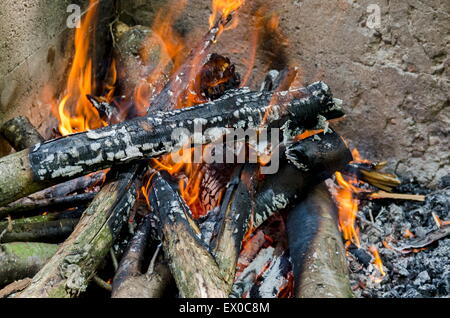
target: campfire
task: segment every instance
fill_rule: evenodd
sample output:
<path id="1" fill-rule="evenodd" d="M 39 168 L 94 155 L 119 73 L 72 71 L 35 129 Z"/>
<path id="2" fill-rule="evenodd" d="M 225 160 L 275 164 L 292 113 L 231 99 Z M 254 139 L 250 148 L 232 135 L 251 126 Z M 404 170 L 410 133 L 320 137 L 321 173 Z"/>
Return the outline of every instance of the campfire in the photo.
<path id="1" fill-rule="evenodd" d="M 335 123 L 345 124 L 345 96 L 333 96 L 331 83 L 320 81 L 304 82 L 300 66 L 284 57 L 290 41 L 279 25 L 280 17 L 265 6 L 254 7 L 245 62 L 237 65 L 231 56 L 216 53 L 215 49 L 225 35 L 241 28 L 240 11 L 247 5 L 244 0 L 211 0 L 211 15 L 203 21 L 209 30 L 201 35 L 182 35 L 174 28 L 185 1 L 174 1 L 155 15 L 152 28 L 124 23 L 121 11 L 109 25 L 110 55 L 104 62 L 102 74 L 95 72 L 95 27 L 102 12 L 97 0 L 90 0 L 87 10 L 74 32 L 74 52 L 65 83 L 59 93 L 51 97 L 52 111 L 55 121 L 52 138 L 45 140 L 26 117 L 20 116 L 7 121 L 1 128 L 2 135 L 15 151 L 0 160 L 0 297 L 94 297 L 105 294 L 115 298 L 155 298 L 164 297 L 209 298 L 377 297 L 385 295 L 395 283 L 404 286 L 393 297 L 412 291 L 397 263 L 404 259 L 418 263 L 422 253 L 448 253 L 448 187 L 440 192 L 426 191 L 386 171 L 386 163 L 366 160 L 334 128 Z M 263 45 L 277 47 L 267 59 L 265 80 L 250 84 L 258 52 Z M 420 213 L 402 229 L 403 215 L 394 209 L 400 207 Z M 419 287 L 433 293 L 428 272 L 420 267 Z M 448 283 L 438 281 L 433 294 L 445 294 Z M 432 218 L 424 219 L 426 208 L 433 212 Z"/>

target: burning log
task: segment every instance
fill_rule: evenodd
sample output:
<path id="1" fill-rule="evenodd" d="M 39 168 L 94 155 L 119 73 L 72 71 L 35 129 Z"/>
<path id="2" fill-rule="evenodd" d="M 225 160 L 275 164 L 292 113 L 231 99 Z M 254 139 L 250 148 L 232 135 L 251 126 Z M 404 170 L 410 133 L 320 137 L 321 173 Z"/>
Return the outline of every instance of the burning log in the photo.
<path id="1" fill-rule="evenodd" d="M 31 283 L 18 297 L 72 297 L 78 295 L 85 290 L 89 281 L 95 274 L 97 268 L 109 251 L 123 224 L 127 220 L 127 216 L 135 201 L 137 193 L 137 179 L 143 170 L 139 167 L 135 167 L 129 171 L 118 173 L 113 170 L 109 172 L 109 177 L 116 180 L 106 184 L 88 207 L 74 231 L 70 236 L 61 246 L 58 251 L 33 279 Z M 116 179 L 114 174 L 118 174 Z"/>
<path id="2" fill-rule="evenodd" d="M 162 258 L 157 255 L 152 260 L 147 271 L 143 272 L 142 268 L 143 264 L 145 251 L 149 248 L 150 243 L 149 238 L 152 225 L 151 215 L 147 215 L 142 221 L 127 249 L 120 263 L 115 275 L 112 286 L 112 298 L 161 298 L 172 282 L 173 278 L 169 269 Z M 159 249 L 157 248 L 156 255 Z"/>
<path id="3" fill-rule="evenodd" d="M 27 200 L 19 200 L 19 202 L 15 202 L 4 207 L 0 208 L 0 220 L 7 216 L 29 214 L 43 212 L 55 211 L 59 211 L 74 207 L 85 205 L 93 200 L 93 199 L 97 193 L 95 192 L 89 192 L 87 193 L 77 194 L 75 195 L 44 199 L 36 200 L 31 199 L 28 196 Z"/>
<path id="4" fill-rule="evenodd" d="M 222 29 L 232 21 L 233 12 L 226 17 L 222 17 L 217 20 L 212 28 L 210 28 L 196 47 L 190 51 L 183 64 L 171 77 L 168 83 L 161 92 L 151 103 L 151 109 L 159 111 L 166 111 L 178 108 L 180 104 L 182 105 L 189 89 L 195 87 L 195 82 L 196 76 L 200 73 L 200 69 L 207 61 L 210 48 L 216 41 Z"/>
<path id="5" fill-rule="evenodd" d="M 151 202 L 151 206 L 160 220 L 164 251 L 169 260 L 169 266 L 174 277 L 181 296 L 185 298 L 224 298 L 228 296 L 229 290 L 213 257 L 209 252 L 203 242 L 199 237 L 200 231 L 190 216 L 190 211 L 177 191 L 157 172 L 152 179 L 152 188 L 150 198 Z"/>
<path id="6" fill-rule="evenodd" d="M 257 187 L 257 193 L 254 198 L 254 227 L 258 227 L 273 214 L 298 201 L 298 199 L 311 184 L 319 183 L 330 177 L 334 172 L 343 168 L 348 162 L 352 160 L 352 156 L 344 141 L 335 133 L 322 133 L 297 142 L 289 146 L 286 151 L 286 160 L 292 164 L 282 164 L 278 173 L 273 175 L 268 175 Z"/>
<path id="7" fill-rule="evenodd" d="M 248 93 L 230 94 L 214 102 L 207 103 L 202 105 L 172 112 L 158 113 L 155 117 L 138 118 L 120 124 L 82 133 L 72 135 L 39 144 L 32 148 L 4 157 L 0 159 L 0 172 L 2 176 L 0 183 L 0 206 L 9 203 L 21 197 L 49 186 L 54 183 L 127 162 L 163 155 L 177 150 L 185 145 L 184 140 L 171 138 L 175 129 L 184 129 L 184 136 L 193 141 L 195 127 L 201 123 L 205 129 L 214 128 L 198 142 L 205 144 L 222 137 L 227 128 L 255 129 L 266 127 L 281 127 L 289 120 L 301 127 L 316 125 L 319 115 L 329 119 L 341 116 L 342 112 L 331 96 L 328 86 L 320 81 L 307 87 L 279 93 Z M 277 105 L 270 105 L 273 98 L 277 99 Z"/>
<path id="8" fill-rule="evenodd" d="M 345 255 L 345 251 L 337 224 L 337 210 L 331 197 L 325 185 L 321 184 L 313 189 L 304 200 L 289 212 L 287 219 L 287 229 L 290 253 L 294 265 L 295 293 L 296 297 L 307 298 L 344 298 L 353 297 L 349 281 Z"/>
<path id="9" fill-rule="evenodd" d="M 56 252 L 59 246 L 53 244 L 39 243 L 9 243 L 0 245 L 0 286 L 3 286 L 17 280 L 29 277 L 33 277 L 47 262 Z"/>
<path id="10" fill-rule="evenodd" d="M 9 143 L 16 151 L 19 151 L 33 146 L 44 141 L 44 139 L 36 129 L 31 123 L 27 117 L 20 116 L 7 121 L 0 129 L 0 133 Z"/>
<path id="11" fill-rule="evenodd" d="M 15 242 L 34 242 L 55 243 L 59 243 L 68 237 L 75 227 L 79 219 L 65 219 L 40 222 L 20 222 L 12 221 L 11 224 L 4 224 L 8 222 L 3 222 L 0 225 L 0 233 L 4 234 L 0 237 L 0 241 L 4 243 Z M 12 229 L 8 230 L 9 226 Z"/>

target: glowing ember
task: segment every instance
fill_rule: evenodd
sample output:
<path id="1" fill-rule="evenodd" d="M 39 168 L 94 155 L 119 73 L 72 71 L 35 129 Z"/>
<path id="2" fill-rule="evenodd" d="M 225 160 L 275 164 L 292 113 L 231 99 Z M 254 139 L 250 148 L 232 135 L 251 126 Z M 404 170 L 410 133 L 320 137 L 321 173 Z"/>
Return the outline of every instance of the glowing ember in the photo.
<path id="1" fill-rule="evenodd" d="M 403 234 L 403 237 L 409 239 L 413 238 L 416 236 L 408 229 L 406 229 Z"/>

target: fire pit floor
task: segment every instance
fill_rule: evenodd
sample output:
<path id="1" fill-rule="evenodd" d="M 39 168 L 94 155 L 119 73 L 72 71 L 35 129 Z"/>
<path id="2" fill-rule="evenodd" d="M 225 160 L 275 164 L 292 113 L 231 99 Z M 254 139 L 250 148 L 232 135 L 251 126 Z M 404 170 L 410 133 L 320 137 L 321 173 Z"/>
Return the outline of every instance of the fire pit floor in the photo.
<path id="1" fill-rule="evenodd" d="M 361 225 L 361 246 L 368 246 L 374 245 L 380 247 L 379 252 L 387 274 L 379 280 L 374 278 L 378 271 L 371 263 L 366 267 L 358 262 L 355 257 L 349 255 L 350 276 L 355 295 L 359 297 L 400 297 L 404 298 L 431 297 L 448 297 L 450 293 L 450 238 L 443 238 L 431 244 L 422 250 L 407 254 L 401 254 L 389 246 L 407 246 L 410 241 L 427 236 L 430 232 L 435 231 L 438 227 L 433 217 L 433 213 L 442 221 L 450 218 L 450 189 L 447 177 L 442 179 L 439 189 L 433 191 L 412 183 L 406 183 L 400 187 L 400 191 L 426 194 L 426 199 L 425 203 L 408 201 L 375 200 L 362 205 L 360 212 L 369 221 L 373 215 L 375 223 Z M 385 241 L 391 239 L 390 243 Z"/>

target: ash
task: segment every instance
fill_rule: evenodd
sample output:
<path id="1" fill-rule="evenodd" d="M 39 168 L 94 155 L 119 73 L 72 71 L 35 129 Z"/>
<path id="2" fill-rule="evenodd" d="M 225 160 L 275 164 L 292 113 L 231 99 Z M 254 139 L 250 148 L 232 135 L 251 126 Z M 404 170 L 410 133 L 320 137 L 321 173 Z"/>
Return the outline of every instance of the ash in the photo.
<path id="1" fill-rule="evenodd" d="M 442 220 L 450 220 L 450 175 L 443 179 L 438 189 L 433 191 L 423 188 L 412 182 L 402 185 L 396 192 L 423 194 L 427 196 L 425 202 L 381 200 L 361 202 L 359 222 L 361 231 L 361 248 L 349 249 L 348 257 L 351 281 L 355 296 L 369 298 L 399 298 L 450 297 L 450 237 L 443 238 L 430 245 L 426 249 L 416 253 L 402 254 L 391 247 L 405 246 L 415 238 L 405 236 L 408 230 L 414 234 L 416 238 L 426 237 L 430 232 L 439 229 L 433 217 L 433 212 Z M 385 276 L 381 275 L 379 270 L 374 267 L 372 256 L 368 250 L 368 246 L 377 246 L 384 266 Z M 382 241 L 386 241 L 389 245 L 384 246 Z"/>

